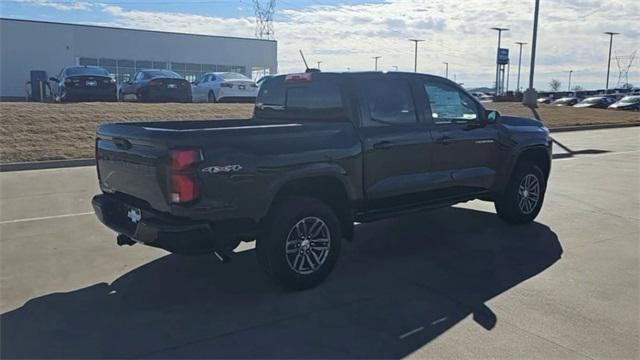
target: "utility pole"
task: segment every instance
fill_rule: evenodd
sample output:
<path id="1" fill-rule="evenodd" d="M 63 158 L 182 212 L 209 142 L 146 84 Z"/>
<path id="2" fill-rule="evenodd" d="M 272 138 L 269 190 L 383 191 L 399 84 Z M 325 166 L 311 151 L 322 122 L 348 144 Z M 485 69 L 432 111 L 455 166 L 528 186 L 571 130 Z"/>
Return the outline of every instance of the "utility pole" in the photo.
<path id="1" fill-rule="evenodd" d="M 509 86 L 510 68 L 510 59 L 509 62 L 507 64 L 507 68 L 506 85 L 506 89 L 505 93 L 509 91 Z"/>
<path id="2" fill-rule="evenodd" d="M 317 61 L 317 69 L 320 69 L 320 64 L 324 62 L 322 61 Z"/>
<path id="3" fill-rule="evenodd" d="M 417 72 L 417 54 L 418 44 L 419 42 L 423 42 L 425 40 L 417 39 L 409 39 L 409 41 L 411 41 L 415 43 L 414 58 L 414 72 Z"/>
<path id="4" fill-rule="evenodd" d="M 501 40 L 501 35 L 502 31 L 509 31 L 509 29 L 507 28 L 493 27 L 492 30 L 494 30 L 498 31 L 498 44 L 496 54 L 496 72 L 495 93 L 496 98 L 499 94 L 500 72 L 500 64 L 499 66 L 497 56 L 500 48 Z"/>
<path id="5" fill-rule="evenodd" d="M 519 45 L 519 55 L 518 66 L 517 85 L 516 92 L 520 92 L 520 80 L 521 68 L 521 64 L 522 46 L 528 43 L 522 42 L 516 42 L 515 44 Z"/>
<path id="6" fill-rule="evenodd" d="M 448 71 L 449 63 L 447 62 L 443 62 L 443 65 L 444 63 L 446 67 L 445 72 L 445 78 L 448 79 Z"/>
<path id="7" fill-rule="evenodd" d="M 569 73 L 568 87 L 568 91 L 572 90 L 571 89 L 571 79 L 573 70 L 570 70 Z"/>
<path id="8" fill-rule="evenodd" d="M 378 71 L 378 59 L 382 57 L 380 56 L 376 56 L 372 58 L 375 60 L 375 71 Z"/>
<path id="9" fill-rule="evenodd" d="M 532 39 L 531 61 L 530 65 L 529 78 L 529 84 L 528 88 L 523 97 L 523 103 L 528 106 L 533 108 L 537 106 L 537 94 L 533 87 L 534 81 L 535 59 L 537 39 L 537 34 L 539 14 L 539 0 L 535 0 L 535 5 L 533 26 Z"/>
<path id="10" fill-rule="evenodd" d="M 612 46 L 613 36 L 621 33 L 611 32 L 606 32 L 603 34 L 606 34 L 610 36 L 609 48 L 608 57 L 607 74 L 606 81 L 605 94 L 609 93 L 608 92 L 609 82 L 610 68 L 611 58 Z"/>

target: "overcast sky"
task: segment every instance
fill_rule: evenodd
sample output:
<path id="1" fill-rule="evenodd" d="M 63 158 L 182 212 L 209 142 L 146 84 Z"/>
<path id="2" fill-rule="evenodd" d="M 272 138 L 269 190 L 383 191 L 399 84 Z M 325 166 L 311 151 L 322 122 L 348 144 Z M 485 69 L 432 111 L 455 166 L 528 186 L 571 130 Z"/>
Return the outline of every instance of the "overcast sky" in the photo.
<path id="1" fill-rule="evenodd" d="M 503 47 L 510 47 L 512 60 L 510 88 L 515 88 L 518 56 L 516 41 L 531 43 L 531 35 L 534 0 L 448 0 L 428 1 L 406 0 L 367 1 L 279 0 L 277 4 L 274 24 L 278 50 L 279 72 L 299 71 L 303 67 L 297 49 L 303 49 L 309 62 L 322 61 L 322 70 L 372 70 L 374 65 L 373 56 L 381 56 L 378 69 L 391 70 L 396 66 L 401 70 L 413 71 L 413 45 L 408 38 L 419 38 L 427 40 L 419 45 L 418 71 L 444 75 L 445 62 L 449 62 L 449 76 L 469 87 L 492 86 L 495 73 L 495 55 L 497 43 L 497 32 L 489 29 L 496 26 L 511 28 L 503 36 Z M 541 0 L 535 87 L 541 90 L 548 90 L 548 82 L 554 78 L 561 81 L 563 88 L 567 86 L 568 70 L 573 70 L 572 85 L 580 85 L 586 88 L 604 88 L 609 37 L 603 31 L 613 31 L 623 33 L 614 38 L 614 56 L 628 56 L 637 49 L 640 58 L 640 0 Z M 232 36 L 253 37 L 255 26 L 252 3 L 247 0 L 119 0 L 87 1 L 56 0 L 0 0 L 1 17 L 103 25 L 132 28 Z M 525 86 L 528 78 L 530 47 L 523 47 L 521 86 Z M 640 59 L 635 60 L 628 81 L 640 86 Z M 614 87 L 618 79 L 617 61 L 612 59 L 611 83 Z"/>

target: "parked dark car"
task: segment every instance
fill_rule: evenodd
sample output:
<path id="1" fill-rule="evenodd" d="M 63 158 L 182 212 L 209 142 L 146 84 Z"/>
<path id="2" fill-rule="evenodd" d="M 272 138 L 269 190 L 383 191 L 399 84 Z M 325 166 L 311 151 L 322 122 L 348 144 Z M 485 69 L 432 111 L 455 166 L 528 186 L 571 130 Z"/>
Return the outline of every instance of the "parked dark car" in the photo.
<path id="1" fill-rule="evenodd" d="M 70 66 L 62 69 L 57 77 L 52 77 L 48 79 L 54 83 L 55 99 L 59 102 L 84 101 L 117 101 L 117 91 L 116 82 L 114 78 L 110 76 L 109 72 L 103 68 L 95 66 Z"/>
<path id="2" fill-rule="evenodd" d="M 640 111 L 640 95 L 633 95 L 631 96 L 626 96 L 616 102 L 612 104 L 608 107 L 610 109 L 621 110 Z"/>
<path id="3" fill-rule="evenodd" d="M 580 101 L 580 99 L 575 97 L 564 97 L 551 102 L 550 104 L 554 106 L 572 106 L 576 104 Z"/>
<path id="4" fill-rule="evenodd" d="M 118 233 L 118 245 L 144 244 L 184 254 L 213 254 L 220 260 L 228 260 L 240 242 L 256 239 L 256 256 L 266 272 L 279 284 L 299 290 L 315 286 L 328 276 L 338 259 L 342 240 L 354 238 L 354 222 L 366 222 L 478 199 L 494 202 L 498 215 L 510 224 L 531 223 L 542 207 L 551 164 L 552 143 L 548 130 L 536 119 L 501 115 L 488 109 L 456 83 L 440 77 L 421 74 L 368 72 L 364 73 L 307 73 L 275 76 L 261 86 L 251 120 L 171 121 L 103 124 L 97 129 L 96 151 L 99 186 L 103 192 L 92 199 L 97 219 Z"/>
<path id="5" fill-rule="evenodd" d="M 595 97 L 588 97 L 574 105 L 574 107 L 583 108 L 599 108 L 604 109 L 606 108 L 615 102 L 614 98 L 606 96 L 597 96 Z"/>
<path id="6" fill-rule="evenodd" d="M 148 70 L 142 70 L 136 73 L 132 81 L 124 82 L 121 86 L 119 92 L 119 98 L 123 101 L 152 102 L 186 102 L 190 103 L 192 101 L 191 86 L 190 82 L 185 79 L 180 75 L 170 70 L 162 69 L 150 69 Z"/>

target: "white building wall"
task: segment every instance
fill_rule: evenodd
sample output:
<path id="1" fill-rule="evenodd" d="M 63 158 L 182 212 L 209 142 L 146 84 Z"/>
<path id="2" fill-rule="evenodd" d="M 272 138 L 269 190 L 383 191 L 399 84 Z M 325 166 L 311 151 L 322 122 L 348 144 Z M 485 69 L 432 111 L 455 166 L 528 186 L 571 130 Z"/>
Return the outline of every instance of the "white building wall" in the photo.
<path id="1" fill-rule="evenodd" d="M 29 80 L 31 70 L 45 70 L 49 77 L 56 76 L 63 67 L 77 64 L 80 57 L 156 61 L 182 63 L 245 66 L 248 76 L 255 67 L 269 69 L 270 74 L 277 71 L 277 45 L 275 41 L 148 31 L 18 20 L 0 19 L 0 97 L 24 96 L 24 83 Z"/>

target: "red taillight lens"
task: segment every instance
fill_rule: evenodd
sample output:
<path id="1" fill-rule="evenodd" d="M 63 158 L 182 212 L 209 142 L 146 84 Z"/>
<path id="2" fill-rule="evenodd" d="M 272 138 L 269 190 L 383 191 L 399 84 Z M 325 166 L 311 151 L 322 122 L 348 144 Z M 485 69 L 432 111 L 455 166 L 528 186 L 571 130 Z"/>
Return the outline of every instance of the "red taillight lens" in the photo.
<path id="1" fill-rule="evenodd" d="M 286 75 L 285 80 L 285 82 L 311 82 L 312 80 L 312 73 L 310 72 L 308 73 L 300 73 L 290 74 Z"/>
<path id="2" fill-rule="evenodd" d="M 149 86 L 160 86 L 164 83 L 162 81 L 158 80 L 152 80 L 149 82 Z"/>
<path id="3" fill-rule="evenodd" d="M 170 151 L 169 161 L 170 177 L 170 200 L 174 203 L 184 203 L 196 200 L 199 194 L 198 187 L 198 182 L 195 171 L 195 167 L 202 159 L 202 154 L 200 150 L 196 149 L 181 149 Z"/>
<path id="4" fill-rule="evenodd" d="M 175 203 L 180 203 L 189 202 L 195 200 L 198 196 L 198 187 L 196 181 L 193 177 L 193 175 L 171 175 L 171 201 Z"/>
<path id="5" fill-rule="evenodd" d="M 233 84 L 227 83 L 221 83 L 220 85 L 221 87 L 232 88 L 233 86 Z"/>
<path id="6" fill-rule="evenodd" d="M 201 151 L 194 149 L 185 149 L 181 150 L 174 150 L 170 151 L 170 169 L 173 171 L 180 171 L 189 170 L 187 169 L 201 160 Z"/>

